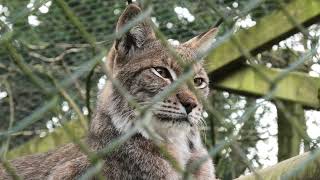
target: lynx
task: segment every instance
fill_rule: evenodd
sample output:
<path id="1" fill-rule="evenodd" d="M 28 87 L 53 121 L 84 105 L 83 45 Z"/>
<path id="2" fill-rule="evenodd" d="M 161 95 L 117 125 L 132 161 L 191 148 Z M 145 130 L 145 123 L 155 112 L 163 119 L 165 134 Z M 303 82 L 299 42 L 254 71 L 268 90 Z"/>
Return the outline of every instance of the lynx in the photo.
<path id="1" fill-rule="evenodd" d="M 183 84 L 176 92 L 170 95 L 162 101 L 151 106 L 152 118 L 148 126 L 157 135 L 158 143 L 154 142 L 148 133 L 142 128 L 133 136 L 110 154 L 105 156 L 102 174 L 107 179 L 158 179 L 175 180 L 184 178 L 176 171 L 170 163 L 159 150 L 158 145 L 162 144 L 169 153 L 183 170 L 187 170 L 191 163 L 208 154 L 201 141 L 199 128 L 202 121 L 203 106 L 187 85 Z M 107 69 L 113 79 L 117 79 L 120 83 L 134 98 L 142 107 L 150 105 L 152 98 L 161 92 L 181 76 L 184 70 L 173 55 L 168 50 L 156 37 L 153 29 L 149 21 L 145 20 L 136 25 L 121 37 L 115 41 L 108 55 Z M 97 97 L 97 107 L 95 115 L 91 122 L 88 135 L 85 141 L 92 151 L 98 151 L 106 147 L 116 138 L 124 134 L 136 125 L 138 120 L 136 111 L 110 82 L 107 82 L 104 88 Z M 17 159 L 11 162 L 17 173 L 25 179 L 78 179 L 90 166 L 90 162 L 77 146 L 71 143 L 61 147 L 56 150 L 43 154 L 31 155 Z M 204 96 L 208 96 L 209 91 L 208 84 L 208 77 L 201 63 L 201 57 L 210 47 L 217 32 L 217 28 L 213 28 L 208 31 L 199 35 L 184 43 L 174 47 L 184 63 L 192 64 L 194 88 Z M 194 179 L 204 180 L 215 179 L 213 162 L 208 158 L 192 175 Z M 137 4 L 129 4 L 120 17 L 117 24 L 116 31 L 118 31 L 142 11 Z M 4 169 L 0 169 L 0 179 L 9 179 L 10 177 Z"/>

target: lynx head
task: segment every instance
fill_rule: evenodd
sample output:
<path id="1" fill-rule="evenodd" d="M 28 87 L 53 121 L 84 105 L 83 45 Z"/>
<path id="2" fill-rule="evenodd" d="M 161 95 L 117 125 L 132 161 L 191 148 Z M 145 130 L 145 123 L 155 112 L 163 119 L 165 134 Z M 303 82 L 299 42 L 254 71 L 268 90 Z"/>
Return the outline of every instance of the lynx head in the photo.
<path id="1" fill-rule="evenodd" d="M 139 23 L 132 28 L 120 38 L 116 40 L 109 54 L 107 68 L 114 78 L 120 82 L 142 106 L 150 104 L 151 99 L 165 89 L 182 75 L 184 70 L 177 62 L 177 61 L 161 43 L 156 37 L 152 27 L 147 20 Z M 168 123 L 172 126 L 177 125 L 189 126 L 196 125 L 201 121 L 203 108 L 200 102 L 186 84 L 179 87 L 177 91 L 169 96 L 161 102 L 153 105 L 152 111 L 158 125 Z M 184 62 L 192 64 L 193 74 L 193 85 L 202 95 L 206 97 L 209 91 L 208 84 L 209 79 L 201 63 L 201 55 L 210 47 L 217 32 L 217 28 L 213 28 L 207 32 L 203 33 L 180 45 L 175 47 L 176 51 Z M 124 131 L 131 127 L 135 120 L 135 111 L 109 82 L 100 98 L 109 101 L 102 104 L 111 117 L 114 124 L 120 131 Z M 119 18 L 116 29 L 118 32 L 129 21 L 138 15 L 142 11 L 136 4 L 130 4 Z"/>

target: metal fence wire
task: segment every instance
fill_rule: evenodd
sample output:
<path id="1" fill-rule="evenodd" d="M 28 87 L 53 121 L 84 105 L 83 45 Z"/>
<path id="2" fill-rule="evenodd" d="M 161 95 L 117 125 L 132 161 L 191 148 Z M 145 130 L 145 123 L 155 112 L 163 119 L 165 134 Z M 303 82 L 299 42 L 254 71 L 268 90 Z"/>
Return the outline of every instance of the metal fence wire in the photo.
<path id="1" fill-rule="evenodd" d="M 268 141 L 274 147 L 273 152 L 277 149 L 270 139 L 284 132 L 279 129 L 280 125 L 271 113 L 288 120 L 289 128 L 296 133 L 302 146 L 297 153 L 311 151 L 305 160 L 281 175 L 282 179 L 295 179 L 305 168 L 309 162 L 319 159 L 318 138 L 309 136 L 306 124 L 305 111 L 316 114 L 319 107 L 320 71 L 316 72 L 315 67 L 319 66 L 320 4 L 317 0 L 248 0 L 238 1 L 228 0 L 204 1 L 181 0 L 164 1 L 146 0 L 135 2 L 142 7 L 142 12 L 121 30 L 115 33 L 116 22 L 126 6 L 126 1 L 110 0 L 32 0 L 28 1 L 12 0 L 1 0 L 0 5 L 0 150 L 1 157 L 0 162 L 13 179 L 20 179 L 19 174 L 8 160 L 24 155 L 40 152 L 45 152 L 70 141 L 78 145 L 83 153 L 91 160 L 92 166 L 81 176 L 82 180 L 95 176 L 99 178 L 104 156 L 109 154 L 143 128 L 154 141 L 155 135 L 148 125 L 152 116 L 150 109 L 155 104 L 165 99 L 182 86 L 188 85 L 204 108 L 203 117 L 205 122 L 201 127 L 203 141 L 215 163 L 216 175 L 222 179 L 232 179 L 244 174 L 253 173 L 254 178 L 265 179 L 265 175 L 256 170 L 267 165 L 266 160 L 280 158 L 279 154 L 268 154 L 264 157 L 259 156 L 257 144 Z M 149 20 L 157 37 L 185 71 L 176 80 L 153 98 L 148 106 L 141 106 L 118 79 L 114 79 L 104 64 L 109 61 L 106 55 L 114 41 L 143 20 Z M 108 80 L 136 111 L 137 118 L 135 126 L 98 152 L 92 152 L 82 140 L 96 109 L 97 94 Z M 203 63 L 209 75 L 211 92 L 209 98 L 204 98 L 192 85 L 190 64 L 186 64 L 172 47 L 206 31 L 219 23 L 219 33 Z M 165 149 L 160 147 L 170 163 L 187 179 L 209 157 L 201 157 L 186 170 L 182 170 Z M 270 130 L 270 123 L 278 130 Z M 312 117 L 315 121 L 320 121 L 320 117 Z M 261 120 L 270 118 L 268 123 Z"/>

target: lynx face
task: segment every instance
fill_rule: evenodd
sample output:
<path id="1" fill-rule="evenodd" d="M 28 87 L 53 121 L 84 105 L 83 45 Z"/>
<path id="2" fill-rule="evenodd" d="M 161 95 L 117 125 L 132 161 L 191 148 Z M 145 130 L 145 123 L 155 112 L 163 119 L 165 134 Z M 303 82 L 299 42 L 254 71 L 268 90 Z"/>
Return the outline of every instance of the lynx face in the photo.
<path id="1" fill-rule="evenodd" d="M 151 26 L 146 22 L 141 22 L 115 42 L 113 47 L 109 55 L 109 63 L 107 69 L 112 73 L 113 77 L 119 80 L 123 87 L 127 89 L 134 98 L 143 106 L 149 105 L 153 97 L 163 91 L 167 88 L 182 75 L 184 70 L 155 36 Z M 157 121 L 155 126 L 166 124 L 175 125 L 191 126 L 199 124 L 202 119 L 203 106 L 186 84 L 184 84 L 175 92 L 162 101 L 157 103 L 152 106 L 152 112 Z M 187 42 L 175 47 L 177 52 L 185 63 L 192 64 L 193 75 L 192 79 L 194 88 L 198 90 L 202 95 L 206 97 L 209 91 L 208 85 L 209 81 L 208 77 L 201 63 L 201 55 L 210 47 L 218 29 L 213 28 L 207 32 L 195 37 Z M 117 91 L 116 88 L 112 88 L 111 82 L 106 87 L 109 91 L 106 96 L 111 96 L 112 102 L 107 103 L 112 105 L 107 107 L 107 111 L 113 116 L 112 120 L 116 127 L 121 131 L 125 131 L 132 126 L 136 118 L 135 111 Z M 130 4 L 121 16 L 117 25 L 117 31 L 121 28 L 134 17 L 142 11 L 137 5 Z"/>
<path id="2" fill-rule="evenodd" d="M 146 43 L 146 47 L 141 54 L 141 55 L 131 59 L 131 63 L 129 63 L 122 69 L 126 71 L 124 73 L 121 69 L 118 74 L 126 74 L 130 68 L 135 69 L 132 73 L 131 71 L 127 82 L 131 82 L 127 88 L 142 106 L 149 104 L 152 98 L 167 88 L 183 74 L 183 69 L 177 64 L 175 59 L 170 56 L 165 48 L 156 40 L 147 45 Z M 183 85 L 175 92 L 162 101 L 152 106 L 152 112 L 157 119 L 161 121 L 169 121 L 173 123 L 185 123 L 193 125 L 199 123 L 201 119 L 202 110 L 202 106 L 195 96 L 187 86 Z M 199 63 L 195 63 L 192 68 L 194 73 L 193 80 L 195 89 L 199 90 L 206 97 L 208 93 L 208 78 L 201 64 Z M 193 59 L 194 52 L 189 48 L 181 46 L 176 49 L 185 61 L 196 61 Z"/>

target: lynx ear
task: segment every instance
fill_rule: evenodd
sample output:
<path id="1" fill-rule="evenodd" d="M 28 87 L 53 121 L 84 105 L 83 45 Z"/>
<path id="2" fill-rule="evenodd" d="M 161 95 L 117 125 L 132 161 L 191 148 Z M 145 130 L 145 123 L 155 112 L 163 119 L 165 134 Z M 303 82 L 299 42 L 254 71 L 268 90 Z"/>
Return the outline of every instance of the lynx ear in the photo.
<path id="1" fill-rule="evenodd" d="M 201 34 L 195 37 L 184 43 L 183 44 L 183 45 L 191 48 L 194 49 L 198 57 L 201 58 L 210 50 L 211 50 L 212 46 L 215 41 L 215 38 L 218 32 L 218 28 L 214 27 L 208 31 Z"/>
<path id="2" fill-rule="evenodd" d="M 118 51 L 119 55 L 127 55 L 130 51 L 131 50 L 137 48 L 141 48 L 146 41 L 150 39 L 154 39 L 155 35 L 151 26 L 151 25 L 148 24 L 146 20 L 137 24 L 128 31 L 120 38 L 116 40 L 115 45 L 115 49 Z M 140 7 L 139 7 L 135 4 L 129 4 L 120 17 L 117 24 L 116 31 L 119 32 L 119 30 L 125 26 L 128 22 L 136 17 L 141 11 Z"/>

